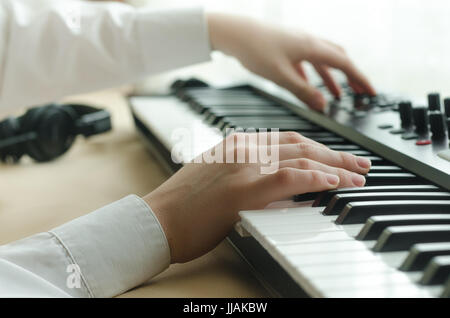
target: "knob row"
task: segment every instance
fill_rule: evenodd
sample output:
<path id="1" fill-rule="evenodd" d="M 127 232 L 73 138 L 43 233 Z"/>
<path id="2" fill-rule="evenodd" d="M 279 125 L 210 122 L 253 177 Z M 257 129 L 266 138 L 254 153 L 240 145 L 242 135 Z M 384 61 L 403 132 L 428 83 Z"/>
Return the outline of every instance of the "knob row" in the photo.
<path id="1" fill-rule="evenodd" d="M 441 113 L 440 95 L 437 93 L 432 93 L 428 95 L 428 107 L 413 107 L 411 102 L 407 101 L 400 102 L 398 106 L 402 128 L 411 128 L 414 124 L 417 134 L 427 134 L 430 126 L 430 128 L 434 139 L 439 139 L 444 138 L 446 129 L 449 130 L 448 134 L 450 139 L 450 98 L 444 99 L 445 114 Z"/>

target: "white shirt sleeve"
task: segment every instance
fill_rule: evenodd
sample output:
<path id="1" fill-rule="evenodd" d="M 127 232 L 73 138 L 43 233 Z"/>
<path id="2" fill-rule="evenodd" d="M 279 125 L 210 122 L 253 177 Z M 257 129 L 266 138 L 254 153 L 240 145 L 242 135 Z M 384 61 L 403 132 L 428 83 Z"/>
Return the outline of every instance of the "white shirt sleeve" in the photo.
<path id="1" fill-rule="evenodd" d="M 0 0 L 0 108 L 38 105 L 53 101 L 65 95 L 91 91 L 130 82 L 146 75 L 209 60 L 210 49 L 207 28 L 204 15 L 201 9 L 189 9 L 165 11 L 140 10 L 118 3 L 88 3 L 76 1 L 41 0 Z M 111 297 L 137 286 L 165 269 L 170 264 L 170 253 L 166 239 L 158 221 L 148 206 L 138 197 L 130 196 L 46 233 L 42 233 L 0 247 L 0 296 L 39 297 L 55 296 L 94 297 Z"/>
<path id="2" fill-rule="evenodd" d="M 128 5 L 117 3 L 97 3 L 67 0 L 0 0 L 0 110 L 9 107 L 27 107 L 51 102 L 66 95 L 92 91 L 131 82 L 147 75 L 210 60 L 210 49 L 208 31 L 203 10 L 199 8 L 164 10 L 136 9 Z"/>
<path id="3" fill-rule="evenodd" d="M 46 233 L 41 233 L 0 247 L 0 297 L 111 297 L 122 293 L 145 282 L 168 267 L 170 263 L 170 252 L 166 238 L 158 220 L 146 203 L 137 196 L 132 195 L 56 228 Z"/>

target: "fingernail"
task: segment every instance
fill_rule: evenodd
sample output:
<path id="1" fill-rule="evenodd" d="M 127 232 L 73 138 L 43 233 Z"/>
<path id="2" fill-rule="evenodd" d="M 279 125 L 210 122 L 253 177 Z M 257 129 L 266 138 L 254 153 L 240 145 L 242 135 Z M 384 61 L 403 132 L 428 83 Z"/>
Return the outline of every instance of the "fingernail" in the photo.
<path id="1" fill-rule="evenodd" d="M 326 175 L 328 183 L 332 186 L 337 186 L 339 183 L 339 177 L 335 175 L 331 174 L 328 174 Z"/>
<path id="2" fill-rule="evenodd" d="M 366 169 L 370 168 L 371 166 L 371 161 L 369 159 L 362 157 L 357 157 L 357 163 L 361 168 Z"/>
<path id="3" fill-rule="evenodd" d="M 357 174 L 353 174 L 352 178 L 352 182 L 355 186 L 360 187 L 364 186 L 364 185 L 366 181 L 364 176 Z"/>

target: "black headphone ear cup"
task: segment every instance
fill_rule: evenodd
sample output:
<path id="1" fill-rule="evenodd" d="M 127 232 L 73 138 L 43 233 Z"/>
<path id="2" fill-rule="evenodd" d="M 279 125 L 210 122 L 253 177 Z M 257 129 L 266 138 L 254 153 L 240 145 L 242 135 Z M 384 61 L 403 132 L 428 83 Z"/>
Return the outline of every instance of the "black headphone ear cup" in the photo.
<path id="1" fill-rule="evenodd" d="M 51 105 L 46 107 L 37 109 L 25 116 L 23 127 L 37 132 L 37 139 L 27 142 L 26 148 L 28 155 L 37 161 L 49 161 L 59 156 L 67 151 L 70 147 L 75 139 L 74 118 L 75 114 L 57 105 Z"/>
<path id="2" fill-rule="evenodd" d="M 0 122 L 0 141 L 19 135 L 21 131 L 21 126 L 19 120 L 13 117 L 9 117 L 4 120 Z M 12 161 L 17 162 L 21 157 L 24 153 L 23 145 L 13 145 L 0 149 L 0 160 L 4 162 Z"/>
<path id="3" fill-rule="evenodd" d="M 51 106 L 39 107 L 30 109 L 22 116 L 21 120 L 22 132 L 36 131 L 39 124 L 39 120 L 42 114 L 54 105 L 49 105 Z M 45 161 L 45 157 L 40 150 L 39 133 L 38 136 L 35 140 L 30 141 L 25 144 L 25 151 L 29 156 L 38 161 Z"/>

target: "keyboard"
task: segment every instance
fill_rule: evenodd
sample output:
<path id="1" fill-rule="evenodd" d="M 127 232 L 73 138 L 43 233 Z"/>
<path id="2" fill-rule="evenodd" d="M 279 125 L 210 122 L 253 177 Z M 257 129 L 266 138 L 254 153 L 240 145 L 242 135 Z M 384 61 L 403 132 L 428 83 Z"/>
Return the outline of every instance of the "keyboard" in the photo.
<path id="1" fill-rule="evenodd" d="M 241 220 L 227 238 L 252 268 L 255 274 L 274 295 L 292 297 L 450 297 L 450 152 L 449 148 L 450 100 L 445 98 L 442 110 L 439 94 L 430 93 L 428 107 L 414 105 L 409 101 L 383 93 L 373 97 L 355 94 L 344 84 L 344 92 L 340 100 L 333 99 L 322 84 L 318 86 L 330 101 L 324 114 L 308 110 L 303 104 L 282 98 L 284 94 L 270 93 L 258 87 L 247 85 L 218 89 L 196 80 L 176 81 L 173 87 L 173 94 L 160 96 L 129 96 L 129 104 L 138 130 L 154 155 L 173 173 L 185 163 L 220 142 L 229 129 L 264 129 L 277 128 L 281 131 L 296 131 L 335 150 L 344 151 L 370 158 L 372 162 L 365 187 L 339 189 L 325 192 L 300 194 L 290 200 L 275 202 L 263 210 L 240 212 Z"/>

